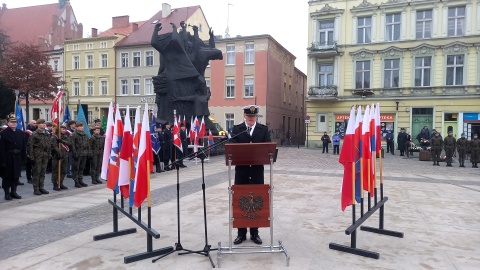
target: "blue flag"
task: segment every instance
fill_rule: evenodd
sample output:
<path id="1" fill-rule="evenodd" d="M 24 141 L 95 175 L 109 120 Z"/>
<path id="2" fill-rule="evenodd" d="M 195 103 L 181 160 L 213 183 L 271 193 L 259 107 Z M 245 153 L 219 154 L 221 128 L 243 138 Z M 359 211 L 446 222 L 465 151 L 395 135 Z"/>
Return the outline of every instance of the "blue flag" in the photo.
<path id="1" fill-rule="evenodd" d="M 69 121 L 71 120 L 70 117 L 70 113 L 68 105 L 67 106 L 66 104 L 65 109 L 63 120 L 64 123 Z"/>
<path id="2" fill-rule="evenodd" d="M 15 128 L 25 131 L 25 126 L 23 117 L 23 113 L 21 108 L 18 103 L 17 101 L 16 104 L 16 111 L 17 127 Z"/>
<path id="3" fill-rule="evenodd" d="M 159 135 L 156 130 L 156 119 L 154 113 L 152 113 L 151 121 L 150 126 L 151 141 L 152 147 L 152 151 L 157 155 L 161 147 L 160 146 Z"/>
<path id="4" fill-rule="evenodd" d="M 89 130 L 87 121 L 82 107 L 80 103 L 77 119 L 77 122 L 82 122 L 84 127 L 84 131 L 87 135 L 89 139 L 91 137 L 90 130 Z"/>

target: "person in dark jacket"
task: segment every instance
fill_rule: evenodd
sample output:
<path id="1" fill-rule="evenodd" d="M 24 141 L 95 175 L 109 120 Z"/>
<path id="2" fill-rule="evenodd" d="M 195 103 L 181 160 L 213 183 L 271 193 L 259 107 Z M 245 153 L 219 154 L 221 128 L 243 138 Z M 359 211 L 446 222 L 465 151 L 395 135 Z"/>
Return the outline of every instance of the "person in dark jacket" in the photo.
<path id="1" fill-rule="evenodd" d="M 392 155 L 394 155 L 394 135 L 391 130 L 387 130 L 387 134 L 385 135 L 387 146 L 387 153 L 391 152 Z"/>
<path id="2" fill-rule="evenodd" d="M 448 167 L 452 167 L 451 162 L 452 164 L 453 158 L 453 154 L 455 153 L 456 147 L 456 139 L 457 138 L 453 137 L 453 133 L 452 131 L 448 131 L 448 133 L 447 137 L 444 138 L 444 147 L 446 155 L 447 168 Z"/>
<path id="3" fill-rule="evenodd" d="M 57 191 L 69 189 L 63 183 L 64 179 L 66 175 L 68 164 L 68 154 L 72 147 L 70 140 L 70 135 L 66 131 L 66 126 L 62 124 L 61 129 L 61 135 L 59 139 L 58 134 L 58 129 L 54 127 L 54 131 L 52 134 L 52 143 L 58 150 L 52 158 L 52 171 L 51 180 L 53 184 L 53 190 Z M 60 171 L 59 168 L 59 161 L 60 163 Z"/>
<path id="4" fill-rule="evenodd" d="M 160 146 L 158 152 L 154 152 L 154 164 L 156 168 L 156 172 L 159 173 L 164 172 L 164 159 L 163 154 L 165 142 L 163 130 L 161 124 L 156 124 L 156 133 L 153 135 L 156 136 Z"/>
<path id="5" fill-rule="evenodd" d="M 90 154 L 91 154 L 90 161 L 90 175 L 92 180 L 92 184 L 100 184 L 104 183 L 100 180 L 101 169 L 102 165 L 104 148 L 105 142 L 105 137 L 101 133 L 101 129 L 99 126 L 95 126 L 93 130 L 93 135 L 89 138 Z"/>
<path id="6" fill-rule="evenodd" d="M 469 144 L 469 149 L 471 152 L 471 154 L 470 159 L 472 164 L 472 168 L 478 168 L 478 163 L 480 160 L 480 139 L 478 139 L 478 134 L 474 134 L 472 139 Z"/>
<path id="7" fill-rule="evenodd" d="M 25 133 L 25 143 L 28 150 L 28 140 L 31 134 L 37 129 L 37 125 L 36 120 L 31 120 L 27 126 Z M 28 183 L 32 184 L 32 171 L 34 163 L 29 159 L 27 159 L 26 164 L 26 174 Z"/>
<path id="8" fill-rule="evenodd" d="M 461 167 L 465 167 L 464 164 L 465 159 L 466 155 L 466 150 L 468 146 L 468 141 L 465 136 L 465 133 L 462 133 L 460 138 L 457 140 L 457 148 L 459 160 L 460 165 L 458 166 Z"/>
<path id="9" fill-rule="evenodd" d="M 327 132 L 324 132 L 324 134 L 321 138 L 322 144 L 323 146 L 322 153 L 328 153 L 328 144 L 331 143 L 330 137 L 328 136 Z"/>
<path id="10" fill-rule="evenodd" d="M 164 170 L 168 171 L 172 169 L 169 166 L 170 160 L 175 158 L 173 154 L 172 154 L 174 149 L 173 148 L 172 133 L 169 122 L 165 122 L 165 128 L 163 131 L 164 139 L 165 139 L 163 155 L 164 161 Z"/>
<path id="11" fill-rule="evenodd" d="M 257 115 L 259 111 L 259 107 L 254 105 L 244 107 L 244 114 L 245 122 L 234 126 L 232 130 L 233 137 L 229 142 L 236 143 L 254 143 L 271 142 L 270 134 L 268 131 L 268 127 L 257 122 Z M 264 184 L 264 165 L 243 165 L 235 167 L 235 185 L 258 184 Z M 238 233 L 236 239 L 234 240 L 234 244 L 239 244 L 246 240 L 247 228 L 238 228 Z M 262 244 L 262 241 L 258 233 L 258 228 L 250 228 L 250 239 L 257 244 Z"/>
<path id="12" fill-rule="evenodd" d="M 406 145 L 407 141 L 407 135 L 405 132 L 405 128 L 401 128 L 401 130 L 399 134 L 397 135 L 397 139 L 398 149 L 400 152 L 400 156 L 404 156 L 405 151 L 407 147 Z"/>
<path id="13" fill-rule="evenodd" d="M 85 166 L 86 161 L 91 154 L 90 149 L 89 143 L 89 139 L 87 135 L 84 131 L 84 127 L 82 122 L 76 122 L 76 129 L 71 138 L 73 151 L 73 157 L 74 161 L 72 169 L 73 178 L 75 183 L 75 187 L 79 188 L 88 186 L 89 185 L 83 182 L 83 173 Z"/>
<path id="14" fill-rule="evenodd" d="M 57 149 L 52 145 L 51 136 L 46 130 L 46 123 L 44 119 L 38 119 L 37 121 L 38 129 L 30 136 L 28 144 L 28 156 L 34 163 L 32 175 L 33 181 L 34 194 L 36 195 L 49 194 L 49 192 L 44 189 L 44 183 L 45 177 L 48 161 L 52 155 L 52 151 L 57 151 Z"/>
<path id="15" fill-rule="evenodd" d="M 179 159 L 181 159 L 180 163 L 180 167 L 184 168 L 188 166 L 184 165 L 183 158 L 188 155 L 188 139 L 185 125 L 182 123 L 180 126 L 180 136 L 182 147 L 182 152 L 179 153 L 180 155 Z"/>
<path id="16" fill-rule="evenodd" d="M 433 165 L 440 166 L 439 163 L 440 159 L 440 155 L 444 145 L 444 142 L 440 136 L 440 133 L 435 133 L 435 138 L 434 136 L 431 140 L 432 158 L 433 162 Z"/>
<path id="17" fill-rule="evenodd" d="M 422 140 L 423 139 L 430 140 L 431 138 L 430 132 L 427 126 L 424 126 L 424 127 L 421 131 L 417 136 L 417 139 L 420 144 Z"/>
<path id="18" fill-rule="evenodd" d="M 2 178 L 2 185 L 5 195 L 5 200 L 20 199 L 23 198 L 18 195 L 16 191 L 21 172 L 21 167 L 26 158 L 26 153 L 25 136 L 23 131 L 16 129 L 17 123 L 15 116 L 13 114 L 8 117 L 8 127 L 4 130 L 0 132 L 0 175 Z"/>

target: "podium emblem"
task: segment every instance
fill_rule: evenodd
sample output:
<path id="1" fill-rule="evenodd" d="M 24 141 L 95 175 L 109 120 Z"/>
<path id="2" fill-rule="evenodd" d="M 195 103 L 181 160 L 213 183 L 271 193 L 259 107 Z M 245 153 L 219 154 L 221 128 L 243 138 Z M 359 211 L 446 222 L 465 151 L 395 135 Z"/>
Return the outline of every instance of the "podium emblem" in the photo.
<path id="1" fill-rule="evenodd" d="M 262 210 L 263 206 L 263 200 L 262 196 L 258 195 L 254 196 L 253 192 L 249 192 L 248 197 L 244 195 L 241 196 L 239 200 L 239 205 L 240 209 L 244 212 L 243 216 L 251 220 L 255 219 L 256 218 L 261 217 L 260 211 Z"/>

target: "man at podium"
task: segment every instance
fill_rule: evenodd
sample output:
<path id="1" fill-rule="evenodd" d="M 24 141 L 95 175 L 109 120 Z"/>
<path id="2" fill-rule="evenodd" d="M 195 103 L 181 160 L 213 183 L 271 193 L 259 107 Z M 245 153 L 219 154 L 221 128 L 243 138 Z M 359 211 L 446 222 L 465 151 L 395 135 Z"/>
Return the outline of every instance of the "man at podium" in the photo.
<path id="1" fill-rule="evenodd" d="M 250 105 L 243 108 L 245 122 L 234 126 L 232 130 L 232 138 L 229 142 L 236 143 L 255 143 L 272 142 L 268 131 L 268 127 L 257 122 L 257 116 L 259 111 L 259 107 L 255 105 Z M 246 165 L 238 166 L 235 167 L 235 185 L 260 184 L 264 184 L 264 165 Z M 238 228 L 238 234 L 234 242 L 235 246 L 246 240 L 247 228 Z M 258 228 L 250 228 L 250 239 L 257 244 L 262 244 L 262 241 L 258 233 Z"/>

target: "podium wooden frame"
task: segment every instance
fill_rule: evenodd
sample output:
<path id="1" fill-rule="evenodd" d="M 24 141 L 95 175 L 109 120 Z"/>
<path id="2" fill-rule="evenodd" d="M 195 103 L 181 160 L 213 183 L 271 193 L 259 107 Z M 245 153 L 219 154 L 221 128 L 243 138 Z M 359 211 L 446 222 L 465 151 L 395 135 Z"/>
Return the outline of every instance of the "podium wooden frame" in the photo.
<path id="1" fill-rule="evenodd" d="M 228 173 L 229 185 L 228 189 L 229 197 L 229 239 L 228 246 L 222 247 L 221 242 L 218 243 L 217 256 L 217 266 L 221 268 L 221 255 L 226 254 L 231 254 L 274 253 L 284 253 L 286 258 L 286 265 L 289 266 L 290 258 L 286 250 L 281 241 L 278 241 L 278 245 L 274 245 L 273 234 L 273 222 L 274 218 L 273 213 L 273 165 L 276 153 L 276 143 L 272 142 L 267 143 L 238 143 L 234 144 L 230 143 L 225 144 L 225 156 L 226 164 L 228 167 Z M 270 241 L 269 245 L 243 246 L 245 245 L 233 246 L 233 237 L 232 233 L 233 223 L 233 212 L 232 201 L 233 197 L 232 180 L 232 165 L 270 165 L 269 175 L 270 181 L 268 193 L 269 193 L 269 203 Z"/>

